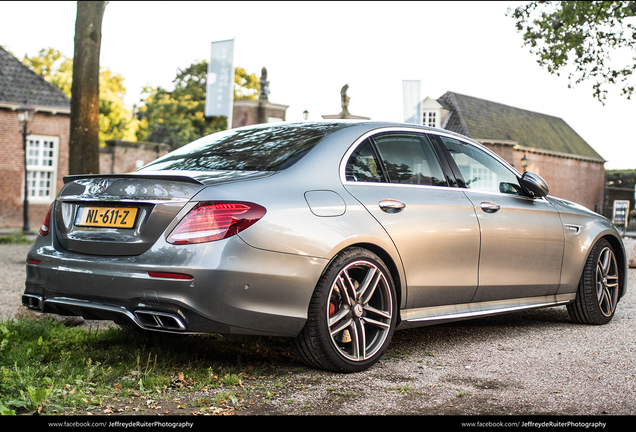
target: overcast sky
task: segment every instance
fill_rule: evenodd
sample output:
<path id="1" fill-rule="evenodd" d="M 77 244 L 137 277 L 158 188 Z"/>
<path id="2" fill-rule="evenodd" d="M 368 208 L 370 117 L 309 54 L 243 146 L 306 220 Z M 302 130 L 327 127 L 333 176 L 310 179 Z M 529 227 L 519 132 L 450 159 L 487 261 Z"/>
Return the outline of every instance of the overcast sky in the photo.
<path id="1" fill-rule="evenodd" d="M 605 106 L 592 97 L 591 83 L 568 89 L 567 77 L 551 75 L 536 63 L 536 58 L 522 44 L 522 36 L 516 32 L 514 20 L 506 16 L 507 9 L 524 2 L 291 2 L 147 2 L 110 1 L 106 8 L 103 22 L 100 64 L 123 76 L 127 90 L 126 102 L 130 105 L 139 102 L 144 85 L 170 87 L 178 69 L 208 58 L 212 41 L 235 38 L 234 64 L 260 76 L 261 67 L 267 67 L 271 102 L 288 105 L 287 120 L 300 120 L 305 109 L 310 112 L 310 117 L 340 113 L 340 88 L 349 84 L 350 113 L 378 120 L 402 121 L 402 79 L 422 80 L 422 95 L 437 98 L 448 90 L 562 118 L 607 161 L 606 168 L 636 169 L 636 127 L 634 103 L 618 96 L 618 90 L 609 96 Z M 43 2 L 1 1 L 0 6 L 0 44 L 19 57 L 37 55 L 40 49 L 52 47 L 72 57 L 76 2 Z"/>

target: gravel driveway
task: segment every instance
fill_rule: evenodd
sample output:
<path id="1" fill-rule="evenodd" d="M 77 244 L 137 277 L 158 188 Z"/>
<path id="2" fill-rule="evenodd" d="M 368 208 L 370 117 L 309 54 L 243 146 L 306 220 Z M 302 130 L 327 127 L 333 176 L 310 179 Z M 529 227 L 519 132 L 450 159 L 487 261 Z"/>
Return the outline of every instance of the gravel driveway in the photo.
<path id="1" fill-rule="evenodd" d="M 260 403 L 256 412 L 247 408 L 243 415 L 266 414 L 302 414 L 367 415 L 381 414 L 420 415 L 576 415 L 607 416 L 636 415 L 636 269 L 629 269 L 627 294 L 620 302 L 613 322 L 604 326 L 573 325 L 564 306 L 397 332 L 387 352 L 379 363 L 368 371 L 347 375 L 304 369 L 290 371 L 290 382 L 284 396 Z M 2 284 L 0 319 L 13 318 L 20 305 L 25 273 L 24 264 L 29 245 L 0 245 L 0 263 L 5 273 Z M 629 239 L 625 241 L 629 253 L 635 241 Z"/>
<path id="2" fill-rule="evenodd" d="M 0 247 L 0 266 L 3 270 L 3 277 L 0 283 L 0 320 L 4 320 L 15 317 L 16 312 L 20 312 L 21 301 L 21 297 L 24 292 L 24 286 L 26 274 L 25 266 L 27 253 L 30 249 L 30 245 L 8 245 L 2 244 Z"/>

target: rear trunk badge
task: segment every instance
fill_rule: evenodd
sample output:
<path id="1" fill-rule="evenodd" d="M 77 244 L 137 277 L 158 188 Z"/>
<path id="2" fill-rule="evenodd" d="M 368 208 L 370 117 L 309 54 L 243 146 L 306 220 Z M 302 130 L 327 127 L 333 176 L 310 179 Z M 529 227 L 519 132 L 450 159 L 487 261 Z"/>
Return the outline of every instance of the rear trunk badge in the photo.
<path id="1" fill-rule="evenodd" d="M 106 191 L 110 183 L 108 179 L 103 179 L 96 185 L 91 185 L 88 192 L 91 194 L 100 194 Z"/>

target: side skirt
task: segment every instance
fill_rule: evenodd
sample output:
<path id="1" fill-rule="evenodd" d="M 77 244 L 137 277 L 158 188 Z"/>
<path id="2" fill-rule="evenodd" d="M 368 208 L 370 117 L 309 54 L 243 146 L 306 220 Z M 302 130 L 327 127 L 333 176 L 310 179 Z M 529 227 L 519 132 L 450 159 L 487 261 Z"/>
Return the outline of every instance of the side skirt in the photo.
<path id="1" fill-rule="evenodd" d="M 413 309 L 405 309 L 400 311 L 401 317 L 401 323 L 397 326 L 396 330 L 404 329 L 421 326 L 430 325 L 446 322 L 470 319 L 493 315 L 503 314 L 526 309 L 539 308 L 567 304 L 575 299 L 576 293 L 563 294 L 535 297 L 462 304 L 441 306 Z"/>

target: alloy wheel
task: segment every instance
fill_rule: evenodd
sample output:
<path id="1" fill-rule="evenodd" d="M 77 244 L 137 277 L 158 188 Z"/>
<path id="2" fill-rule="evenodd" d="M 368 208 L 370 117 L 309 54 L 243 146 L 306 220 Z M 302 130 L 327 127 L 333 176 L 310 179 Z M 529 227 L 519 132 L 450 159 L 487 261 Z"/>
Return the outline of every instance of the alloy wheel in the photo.
<path id="1" fill-rule="evenodd" d="M 599 255 L 596 268 L 596 276 L 597 300 L 602 314 L 608 317 L 612 315 L 616 307 L 618 298 L 618 290 L 619 284 L 618 269 L 614 253 L 610 247 L 605 247 Z"/>
<path id="2" fill-rule="evenodd" d="M 374 264 L 365 260 L 361 260 L 350 263 L 339 272 L 330 289 L 329 296 L 329 304 L 327 310 L 327 320 L 331 341 L 341 355 L 351 361 L 364 361 L 373 357 L 382 347 L 391 331 L 393 308 L 393 300 L 390 287 L 383 272 Z"/>

